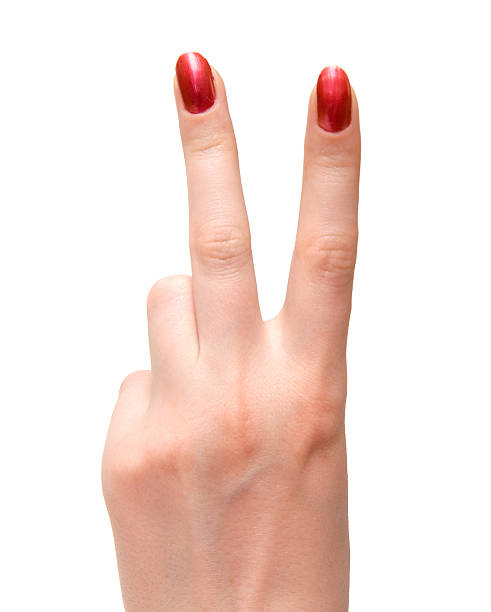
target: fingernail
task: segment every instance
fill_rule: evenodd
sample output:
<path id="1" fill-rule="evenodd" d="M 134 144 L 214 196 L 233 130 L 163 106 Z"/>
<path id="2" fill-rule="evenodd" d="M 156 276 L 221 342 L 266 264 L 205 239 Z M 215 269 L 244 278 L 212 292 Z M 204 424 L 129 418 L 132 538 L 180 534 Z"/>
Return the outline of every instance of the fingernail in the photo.
<path id="1" fill-rule="evenodd" d="M 213 77 L 211 69 L 206 59 L 198 53 L 185 53 L 178 58 L 176 65 L 176 73 L 179 86 L 185 107 L 190 113 L 197 114 L 203 112 L 212 106 L 215 100 L 215 89 Z"/>
<path id="2" fill-rule="evenodd" d="M 340 68 L 336 66 L 331 66 L 323 69 L 319 76 L 317 84 L 317 99 L 318 121 L 320 127 L 329 132 L 338 132 L 348 127 L 351 121 L 351 89 L 349 80 L 345 72 Z"/>

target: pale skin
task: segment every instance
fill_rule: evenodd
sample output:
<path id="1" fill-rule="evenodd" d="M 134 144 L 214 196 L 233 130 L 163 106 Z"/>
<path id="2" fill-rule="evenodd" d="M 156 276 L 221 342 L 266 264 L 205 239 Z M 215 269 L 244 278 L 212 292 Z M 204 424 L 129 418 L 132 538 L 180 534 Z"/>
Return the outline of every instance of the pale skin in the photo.
<path id="1" fill-rule="evenodd" d="M 318 126 L 315 87 L 309 102 L 299 223 L 284 308 L 273 320 L 263 321 L 260 315 L 247 216 L 241 186 L 236 145 L 222 78 L 213 70 L 217 97 L 212 107 L 199 115 L 186 111 L 178 85 L 174 85 L 188 181 L 192 276 L 172 276 L 156 282 L 147 298 L 151 370 L 132 373 L 123 381 L 110 425 L 103 460 L 103 489 L 113 528 L 125 609 L 129 612 L 193 611 L 222 612 L 344 612 L 348 610 L 349 560 L 346 454 L 344 423 L 346 388 L 346 346 L 356 252 L 360 141 L 357 101 L 353 93 L 351 125 L 337 133 L 329 133 Z"/>

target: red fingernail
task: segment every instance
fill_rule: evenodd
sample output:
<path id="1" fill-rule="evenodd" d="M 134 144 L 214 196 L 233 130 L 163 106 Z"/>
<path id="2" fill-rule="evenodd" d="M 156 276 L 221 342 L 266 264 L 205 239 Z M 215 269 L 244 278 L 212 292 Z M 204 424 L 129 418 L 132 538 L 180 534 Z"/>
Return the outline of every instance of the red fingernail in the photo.
<path id="1" fill-rule="evenodd" d="M 351 121 L 351 89 L 349 80 L 346 74 L 341 68 L 336 66 L 324 68 L 319 76 L 317 84 L 317 99 L 318 121 L 320 127 L 329 132 L 338 132 L 348 127 Z"/>
<path id="2" fill-rule="evenodd" d="M 212 106 L 215 100 L 215 89 L 213 77 L 211 69 L 206 59 L 198 53 L 185 53 L 178 58 L 176 66 L 176 73 L 179 86 L 186 109 L 193 114 L 201 113 Z"/>

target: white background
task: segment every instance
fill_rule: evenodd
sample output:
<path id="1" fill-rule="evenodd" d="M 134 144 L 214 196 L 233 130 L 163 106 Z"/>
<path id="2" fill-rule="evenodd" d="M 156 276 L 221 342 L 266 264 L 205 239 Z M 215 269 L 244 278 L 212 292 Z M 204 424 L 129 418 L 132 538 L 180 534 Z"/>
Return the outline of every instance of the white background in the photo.
<path id="1" fill-rule="evenodd" d="M 346 68 L 360 100 L 363 140 L 359 254 L 349 348 L 348 428 L 352 557 L 352 612 L 491 611 L 490 382 L 490 113 L 489 25 L 484 2 L 378 1 L 269 2 L 65 0 L 3 0 L 0 6 L 0 94 L 1 428 L 0 434 L 2 583 L 1 611 L 122 611 L 112 540 L 99 484 L 99 468 L 105 433 L 121 379 L 132 370 L 148 367 L 145 309 L 147 291 L 159 276 L 189 271 L 185 178 L 172 89 L 174 64 L 180 52 L 201 51 L 224 76 L 236 129 L 264 318 L 272 317 L 282 305 L 296 222 L 307 99 L 322 66 L 335 62 Z"/>

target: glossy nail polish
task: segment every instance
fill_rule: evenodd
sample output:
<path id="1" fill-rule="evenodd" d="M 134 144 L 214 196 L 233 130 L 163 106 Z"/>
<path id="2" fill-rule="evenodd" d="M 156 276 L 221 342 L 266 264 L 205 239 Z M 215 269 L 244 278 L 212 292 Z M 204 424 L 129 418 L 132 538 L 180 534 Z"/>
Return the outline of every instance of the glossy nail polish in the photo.
<path id="1" fill-rule="evenodd" d="M 317 99 L 318 121 L 320 127 L 329 132 L 338 132 L 348 127 L 351 121 L 351 89 L 348 77 L 342 69 L 336 66 L 331 66 L 323 69 L 319 76 L 317 84 Z"/>
<path id="2" fill-rule="evenodd" d="M 203 112 L 212 106 L 215 100 L 215 89 L 213 77 L 211 69 L 206 59 L 198 53 L 184 53 L 178 58 L 176 66 L 176 73 L 179 86 L 185 107 L 190 113 L 197 114 Z"/>

